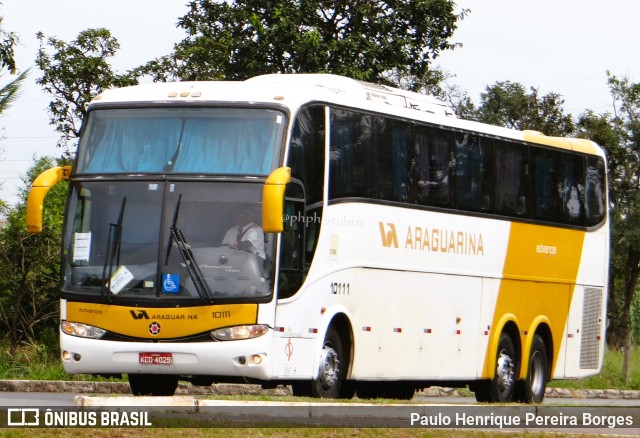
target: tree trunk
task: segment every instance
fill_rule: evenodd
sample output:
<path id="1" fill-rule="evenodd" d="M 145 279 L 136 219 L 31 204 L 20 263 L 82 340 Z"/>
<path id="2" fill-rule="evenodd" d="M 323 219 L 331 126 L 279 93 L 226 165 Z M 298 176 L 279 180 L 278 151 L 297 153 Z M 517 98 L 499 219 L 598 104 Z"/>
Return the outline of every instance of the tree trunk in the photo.
<path id="1" fill-rule="evenodd" d="M 625 382 L 628 383 L 630 379 L 631 363 L 632 338 L 632 330 L 628 327 L 625 341 L 623 357 L 623 368 L 622 372 L 623 376 Z"/>
<path id="2" fill-rule="evenodd" d="M 607 314 L 608 325 L 607 328 L 607 335 L 606 337 L 609 348 L 617 350 L 622 346 L 622 340 L 620 337 L 620 328 L 617 320 L 619 309 L 618 301 L 616 297 L 616 293 L 614 269 L 613 263 L 610 263 L 610 273 L 608 281 L 608 291 Z"/>
<path id="3" fill-rule="evenodd" d="M 638 278 L 640 275 L 640 251 L 637 251 L 633 248 L 629 248 L 627 252 L 627 257 L 625 269 L 624 283 L 624 300 L 622 308 L 621 327 L 624 334 L 624 345 L 623 376 L 625 381 L 629 379 L 630 371 L 631 345 L 632 343 L 632 333 L 631 320 L 630 316 L 632 304 L 636 289 Z"/>

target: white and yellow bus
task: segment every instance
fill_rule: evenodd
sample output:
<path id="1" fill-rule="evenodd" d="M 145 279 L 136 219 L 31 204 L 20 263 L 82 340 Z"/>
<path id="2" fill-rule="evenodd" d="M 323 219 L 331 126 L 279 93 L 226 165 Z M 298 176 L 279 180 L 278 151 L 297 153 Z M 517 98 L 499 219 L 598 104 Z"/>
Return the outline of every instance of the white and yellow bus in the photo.
<path id="1" fill-rule="evenodd" d="M 219 382 L 254 382 L 269 386 L 291 384 L 294 394 L 322 397 L 411 397 L 416 389 L 431 385 L 470 386 L 479 401 L 541 401 L 550 378 L 577 378 L 597 373 L 603 363 L 609 242 L 604 151 L 591 141 L 548 137 L 535 132 L 521 132 L 457 119 L 449 108 L 427 96 L 330 75 L 266 75 L 241 82 L 158 83 L 105 91 L 90 104 L 73 168 L 51 168 L 34 181 L 28 204 L 28 229 L 40 231 L 43 198 L 50 187 L 62 179 L 70 180 L 63 241 L 60 328 L 62 360 L 68 374 L 127 374 L 133 394 L 172 395 L 180 378 L 201 386 Z M 230 243 L 228 236 L 240 215 L 250 216 L 250 228 L 259 241 L 247 247 Z"/>

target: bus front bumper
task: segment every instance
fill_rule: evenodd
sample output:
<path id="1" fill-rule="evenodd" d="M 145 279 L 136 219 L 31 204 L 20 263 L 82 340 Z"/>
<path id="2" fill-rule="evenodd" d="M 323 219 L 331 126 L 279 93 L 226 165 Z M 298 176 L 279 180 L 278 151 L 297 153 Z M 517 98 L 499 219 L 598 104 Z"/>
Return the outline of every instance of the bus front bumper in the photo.
<path id="1" fill-rule="evenodd" d="M 258 338 L 238 341 L 186 343 L 158 343 L 105 341 L 71 336 L 61 332 L 61 348 L 63 365 L 66 372 L 70 374 L 113 374 L 130 373 L 242 377 L 260 380 L 271 380 L 272 368 L 271 360 L 267 352 L 272 341 L 269 333 Z"/>

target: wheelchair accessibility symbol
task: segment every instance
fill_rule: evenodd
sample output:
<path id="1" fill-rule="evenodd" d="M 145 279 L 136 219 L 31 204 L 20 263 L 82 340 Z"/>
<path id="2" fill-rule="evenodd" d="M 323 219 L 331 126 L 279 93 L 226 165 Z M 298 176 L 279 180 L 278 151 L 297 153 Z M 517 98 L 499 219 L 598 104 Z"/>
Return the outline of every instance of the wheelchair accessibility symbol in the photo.
<path id="1" fill-rule="evenodd" d="M 180 276 L 176 274 L 162 274 L 162 293 L 178 293 L 180 289 Z"/>

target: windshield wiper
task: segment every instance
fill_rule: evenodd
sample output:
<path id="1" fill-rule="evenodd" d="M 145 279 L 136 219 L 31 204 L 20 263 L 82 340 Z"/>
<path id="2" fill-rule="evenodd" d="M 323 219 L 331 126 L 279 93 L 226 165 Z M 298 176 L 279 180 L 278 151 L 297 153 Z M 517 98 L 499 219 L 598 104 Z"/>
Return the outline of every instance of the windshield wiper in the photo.
<path id="1" fill-rule="evenodd" d="M 165 266 L 168 264 L 170 252 L 174 242 L 176 243 L 191 279 L 192 280 L 201 299 L 213 303 L 213 296 L 208 284 L 205 279 L 185 238 L 181 230 L 176 225 L 181 202 L 182 195 L 179 195 L 178 202 L 174 212 L 172 224 L 170 228 L 170 237 L 165 259 Z"/>
<path id="2" fill-rule="evenodd" d="M 113 272 L 114 259 L 116 259 L 116 264 L 119 266 L 121 242 L 123 216 L 127 199 L 125 195 L 122 201 L 117 223 L 110 223 L 108 232 L 107 247 L 105 254 L 105 261 L 103 266 L 103 270 L 101 284 L 101 297 L 106 300 L 110 299 L 111 280 Z"/>

